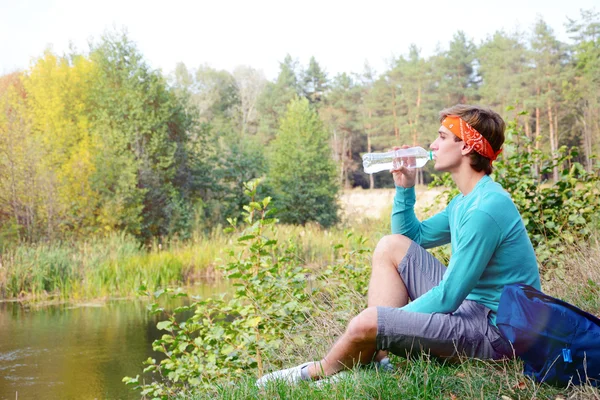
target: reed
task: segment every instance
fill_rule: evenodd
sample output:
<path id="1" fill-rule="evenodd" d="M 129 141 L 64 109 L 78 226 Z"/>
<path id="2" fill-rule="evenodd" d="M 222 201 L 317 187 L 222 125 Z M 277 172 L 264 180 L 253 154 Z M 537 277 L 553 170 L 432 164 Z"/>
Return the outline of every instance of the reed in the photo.
<path id="1" fill-rule="evenodd" d="M 217 230 L 210 235 L 196 234 L 187 241 L 174 239 L 164 244 L 156 242 L 144 247 L 132 237 L 122 234 L 76 242 L 62 242 L 21 245 L 3 251 L 0 255 L 0 298 L 35 301 L 46 300 L 83 300 L 133 296 L 140 285 L 144 284 L 151 289 L 170 286 L 186 286 L 202 280 L 218 278 L 215 266 L 223 260 L 225 250 L 235 246 L 232 236 Z M 323 229 L 315 223 L 304 226 L 278 225 L 276 238 L 281 242 L 289 242 L 294 245 L 296 257 L 310 268 L 318 268 L 334 261 L 337 255 L 334 246 L 345 241 L 349 232 L 362 235 L 368 240 L 367 245 L 373 247 L 379 238 L 385 234 L 385 223 L 378 219 L 343 224 L 331 229 Z"/>

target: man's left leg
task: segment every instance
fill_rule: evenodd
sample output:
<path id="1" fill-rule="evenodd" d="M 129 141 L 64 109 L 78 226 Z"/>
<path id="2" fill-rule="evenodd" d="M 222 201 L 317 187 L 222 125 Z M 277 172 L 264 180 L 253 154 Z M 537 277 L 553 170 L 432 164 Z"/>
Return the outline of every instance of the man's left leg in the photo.
<path id="1" fill-rule="evenodd" d="M 367 363 L 371 361 L 376 349 L 377 325 L 377 309 L 373 307 L 365 310 L 351 320 L 345 332 L 333 346 L 322 360 L 311 363 L 307 363 L 288 369 L 273 372 L 264 376 L 257 381 L 257 386 L 264 386 L 268 382 L 278 380 L 290 383 L 296 383 L 303 380 L 319 379 L 333 375 L 345 369 L 349 369 L 360 363 Z"/>
<path id="2" fill-rule="evenodd" d="M 308 375 L 312 378 L 321 378 L 333 375 L 345 369 L 349 369 L 358 364 L 365 364 L 371 362 L 376 351 L 377 323 L 377 307 L 371 307 L 366 309 L 351 320 L 345 332 L 332 347 L 324 358 L 320 361 L 308 366 Z"/>

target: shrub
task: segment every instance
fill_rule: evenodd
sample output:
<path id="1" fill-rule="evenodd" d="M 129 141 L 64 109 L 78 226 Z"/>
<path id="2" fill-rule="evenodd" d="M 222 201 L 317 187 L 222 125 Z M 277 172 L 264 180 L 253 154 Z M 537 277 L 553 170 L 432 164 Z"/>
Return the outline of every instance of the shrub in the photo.
<path id="1" fill-rule="evenodd" d="M 347 312 L 333 314 L 331 309 L 350 311 L 350 305 L 357 295 L 365 296 L 368 279 L 368 250 L 365 246 L 366 239 L 358 236 L 355 243 L 334 245 L 338 261 L 316 272 L 314 278 L 296 256 L 297 250 L 291 240 L 280 244 L 276 239 L 277 228 L 268 197 L 259 202 L 254 200 L 258 182 L 254 181 L 247 185 L 247 194 L 252 200 L 245 208 L 244 229 L 239 229 L 236 221 L 230 220 L 230 231 L 238 232 L 237 247 L 229 251 L 229 261 L 219 268 L 236 289 L 229 300 L 224 297 L 203 299 L 193 298 L 189 304 L 167 312 L 168 318 L 156 326 L 166 333 L 153 343 L 153 349 L 165 355 L 162 360 L 148 358 L 144 372 L 154 372 L 156 379 L 149 383 L 142 383 L 139 375 L 134 378 L 125 377 L 123 381 L 140 390 L 142 395 L 161 398 L 190 394 L 193 390 L 212 387 L 216 382 L 224 383 L 248 370 L 258 370 L 259 376 L 311 340 L 310 319 L 316 315 L 332 315 L 343 324 L 349 317 Z M 179 291 L 165 290 L 149 293 L 143 286 L 141 291 L 155 299 L 165 296 L 187 296 Z M 151 313 L 164 313 L 165 309 L 154 302 L 150 307 Z M 345 239 L 354 240 L 353 232 L 348 232 Z"/>

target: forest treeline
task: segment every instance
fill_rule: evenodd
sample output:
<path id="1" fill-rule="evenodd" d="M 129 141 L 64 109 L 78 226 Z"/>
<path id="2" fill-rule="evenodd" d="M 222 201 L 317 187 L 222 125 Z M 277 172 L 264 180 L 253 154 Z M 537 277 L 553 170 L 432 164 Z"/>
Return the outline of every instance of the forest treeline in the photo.
<path id="1" fill-rule="evenodd" d="M 261 196 L 272 196 L 281 221 L 302 224 L 313 220 L 327 227 L 338 222 L 336 197 L 339 189 L 359 186 L 370 188 L 392 185 L 388 174 L 364 175 L 360 155 L 402 144 L 428 146 L 437 134 L 439 110 L 457 103 L 486 104 L 516 123 L 531 141 L 531 147 L 553 156 L 562 145 L 579 149 L 578 161 L 589 171 L 597 170 L 597 154 L 600 137 L 600 14 L 582 9 L 577 19 L 565 21 L 570 37 L 568 44 L 558 40 L 552 28 L 540 18 L 529 32 L 496 32 L 477 45 L 461 31 L 455 33 L 445 49 L 440 47 L 429 57 L 422 56 L 417 43 L 389 62 L 386 71 L 375 71 L 366 64 L 363 71 L 330 76 L 314 57 L 305 66 L 289 55 L 281 62 L 278 77 L 270 82 L 260 71 L 242 65 L 231 72 L 204 66 L 189 69 L 181 63 L 168 75 L 151 68 L 127 34 L 108 33 L 84 53 L 58 55 L 49 50 L 32 62 L 28 69 L 0 77 L 0 243 L 87 237 L 125 231 L 145 241 L 158 237 L 188 237 L 192 232 L 210 229 L 240 215 L 246 201 L 243 183 L 262 176 Z M 550 175 L 541 178 L 558 179 L 558 167 Z M 428 168 L 419 179 L 429 181 Z"/>

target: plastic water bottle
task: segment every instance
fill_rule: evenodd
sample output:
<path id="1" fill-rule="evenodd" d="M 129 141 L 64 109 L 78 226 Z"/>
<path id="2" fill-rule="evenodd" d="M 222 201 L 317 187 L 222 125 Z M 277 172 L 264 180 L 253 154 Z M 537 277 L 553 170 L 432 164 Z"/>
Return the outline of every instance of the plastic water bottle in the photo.
<path id="1" fill-rule="evenodd" d="M 386 170 L 387 171 L 398 168 L 401 166 L 411 169 L 423 167 L 428 161 L 433 159 L 433 155 L 432 151 L 428 151 L 420 147 L 411 147 L 413 148 L 399 149 L 384 153 L 368 153 L 363 155 L 363 167 L 365 172 L 371 174 Z"/>

